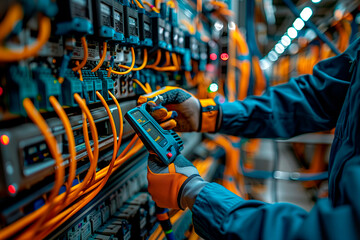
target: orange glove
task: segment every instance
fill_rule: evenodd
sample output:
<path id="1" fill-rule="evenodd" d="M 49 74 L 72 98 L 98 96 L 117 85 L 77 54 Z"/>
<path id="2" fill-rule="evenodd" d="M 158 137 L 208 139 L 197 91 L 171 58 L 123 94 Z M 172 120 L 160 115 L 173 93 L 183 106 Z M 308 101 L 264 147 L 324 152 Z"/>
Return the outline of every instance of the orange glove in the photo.
<path id="1" fill-rule="evenodd" d="M 152 93 L 140 96 L 138 100 L 138 104 L 142 104 L 148 101 L 148 110 L 153 117 L 157 120 L 164 129 L 172 129 L 179 132 L 190 132 L 194 131 L 203 132 L 216 132 L 220 125 L 221 113 L 219 105 L 216 104 L 213 99 L 203 99 L 199 100 L 190 93 L 178 87 L 165 87 Z"/>
<path id="2" fill-rule="evenodd" d="M 162 161 L 158 159 L 156 155 L 150 154 L 148 162 L 148 172 L 147 176 L 148 182 L 148 190 L 157 205 L 162 208 L 185 209 L 189 206 L 190 210 L 195 202 L 196 197 L 207 183 L 200 176 L 196 168 L 182 155 L 178 155 L 174 162 L 167 167 Z"/>

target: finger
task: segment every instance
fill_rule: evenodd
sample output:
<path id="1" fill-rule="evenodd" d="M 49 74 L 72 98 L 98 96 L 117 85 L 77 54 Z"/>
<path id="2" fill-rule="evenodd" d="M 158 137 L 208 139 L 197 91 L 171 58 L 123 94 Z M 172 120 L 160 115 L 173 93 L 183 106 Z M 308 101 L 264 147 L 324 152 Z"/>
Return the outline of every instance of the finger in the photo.
<path id="1" fill-rule="evenodd" d="M 173 119 L 170 120 L 162 123 L 160 125 L 163 129 L 168 130 L 175 128 L 177 124 L 175 120 Z"/>
<path id="2" fill-rule="evenodd" d="M 140 105 L 146 103 L 148 100 L 148 98 L 144 96 L 140 96 L 137 102 L 139 106 Z"/>
<path id="3" fill-rule="evenodd" d="M 177 87 L 172 87 L 166 86 L 168 87 L 164 87 L 154 92 L 140 96 L 138 100 L 138 104 L 142 104 L 147 102 L 148 101 L 153 99 L 157 96 L 162 94 L 168 91 L 170 91 L 176 89 L 180 89 Z"/>
<path id="4" fill-rule="evenodd" d="M 166 108 L 163 107 L 161 108 L 156 109 L 149 113 L 154 117 L 154 119 L 160 122 L 162 122 L 164 118 L 166 118 L 169 114 L 169 113 Z"/>
<path id="5" fill-rule="evenodd" d="M 161 122 L 164 122 L 170 119 L 173 119 L 177 117 L 178 115 L 176 111 L 168 111 L 166 115 L 167 116 L 165 116 L 157 121 Z"/>
<path id="6" fill-rule="evenodd" d="M 165 105 L 170 104 L 179 104 L 185 101 L 193 96 L 192 94 L 180 88 L 176 87 L 166 87 L 152 93 L 140 96 L 138 100 L 138 104 L 142 104 L 148 101 L 152 100 L 157 96 L 161 96 L 162 98 L 161 100 L 161 104 Z"/>

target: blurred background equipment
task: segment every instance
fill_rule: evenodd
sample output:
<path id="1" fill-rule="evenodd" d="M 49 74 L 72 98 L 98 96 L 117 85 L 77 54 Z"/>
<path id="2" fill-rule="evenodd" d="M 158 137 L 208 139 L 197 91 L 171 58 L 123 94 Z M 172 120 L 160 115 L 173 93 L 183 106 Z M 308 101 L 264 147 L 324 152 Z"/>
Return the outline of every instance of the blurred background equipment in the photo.
<path id="1" fill-rule="evenodd" d="M 146 170 L 148 153 L 127 121 L 123 118 L 124 114 L 135 107 L 139 96 L 167 86 L 177 86 L 185 89 L 201 99 L 212 98 L 219 103 L 242 100 L 249 96 L 262 94 L 268 87 L 288 82 L 291 77 L 312 73 L 313 66 L 319 61 L 340 54 L 359 36 L 360 16 L 360 0 L 242 0 L 41 0 L 6 0 L 0 2 L 0 239 L 7 239 L 171 239 L 199 239 L 193 228 L 190 211 L 158 210 L 147 190 Z M 319 198 L 327 197 L 327 160 L 334 131 L 308 134 L 285 140 L 265 139 L 248 139 L 217 134 L 191 133 L 180 133 L 184 146 L 182 154 L 196 166 L 204 180 L 217 182 L 245 199 L 257 199 L 268 202 L 292 202 L 309 210 Z M 171 220 L 173 228 L 163 232 L 156 218 Z"/>

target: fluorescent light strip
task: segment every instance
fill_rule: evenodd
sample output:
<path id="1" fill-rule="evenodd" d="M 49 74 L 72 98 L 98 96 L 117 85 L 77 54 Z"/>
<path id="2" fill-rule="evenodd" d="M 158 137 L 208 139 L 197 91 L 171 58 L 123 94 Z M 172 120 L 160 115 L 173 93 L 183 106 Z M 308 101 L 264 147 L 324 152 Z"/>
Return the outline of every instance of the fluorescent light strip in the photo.
<path id="1" fill-rule="evenodd" d="M 268 68 L 269 66 L 268 62 L 264 62 L 268 60 L 272 62 L 273 62 L 277 61 L 279 56 L 291 45 L 291 41 L 297 37 L 298 35 L 298 31 L 302 30 L 305 26 L 305 22 L 308 21 L 313 14 L 313 10 L 309 7 L 305 7 L 300 13 L 300 17 L 296 18 L 292 25 L 292 27 L 289 27 L 287 31 L 281 39 L 268 54 L 267 58 L 261 59 L 265 61 L 263 61 L 263 66 L 264 68 Z M 321 0 L 312 0 L 313 3 L 317 3 L 321 2 Z"/>

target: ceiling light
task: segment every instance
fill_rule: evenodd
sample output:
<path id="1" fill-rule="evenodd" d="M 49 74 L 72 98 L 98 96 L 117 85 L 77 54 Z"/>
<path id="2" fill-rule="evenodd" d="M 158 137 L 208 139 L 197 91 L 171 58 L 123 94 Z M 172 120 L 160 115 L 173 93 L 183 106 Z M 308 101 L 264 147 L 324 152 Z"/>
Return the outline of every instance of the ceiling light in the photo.
<path id="1" fill-rule="evenodd" d="M 294 21 L 293 25 L 296 30 L 301 30 L 305 25 L 304 21 L 300 18 L 298 18 Z"/>
<path id="2" fill-rule="evenodd" d="M 313 3 L 320 3 L 322 1 L 320 0 L 312 0 Z"/>
<path id="3" fill-rule="evenodd" d="M 281 43 L 286 47 L 290 45 L 291 41 L 291 39 L 286 35 L 284 35 L 281 39 Z"/>
<path id="4" fill-rule="evenodd" d="M 275 46 L 274 50 L 275 48 L 275 50 L 279 55 L 283 53 L 285 50 L 284 46 L 280 43 L 277 43 Z"/>
<path id="5" fill-rule="evenodd" d="M 264 58 L 265 59 L 261 59 L 260 62 L 260 66 L 262 70 L 266 70 L 267 69 L 271 66 L 271 64 L 268 59 Z"/>
<path id="6" fill-rule="evenodd" d="M 290 27 L 287 31 L 288 36 L 293 39 L 297 37 L 298 34 L 296 29 L 292 27 Z"/>
<path id="7" fill-rule="evenodd" d="M 301 11 L 300 16 L 304 21 L 306 21 L 312 16 L 313 12 L 311 8 L 310 7 L 306 7 Z"/>
<path id="8" fill-rule="evenodd" d="M 291 54 L 295 54 L 299 51 L 299 47 L 298 44 L 294 43 L 292 43 L 289 47 L 289 51 Z"/>
<path id="9" fill-rule="evenodd" d="M 316 33 L 311 29 L 307 29 L 306 33 L 305 33 L 304 37 L 310 42 L 317 37 Z"/>
<path id="10" fill-rule="evenodd" d="M 217 31 L 221 31 L 223 28 L 223 23 L 219 21 L 215 22 L 214 26 Z"/>
<path id="11" fill-rule="evenodd" d="M 278 57 L 277 53 L 272 50 L 273 51 L 270 51 L 268 55 L 268 59 L 273 62 L 275 62 L 278 58 Z"/>

